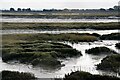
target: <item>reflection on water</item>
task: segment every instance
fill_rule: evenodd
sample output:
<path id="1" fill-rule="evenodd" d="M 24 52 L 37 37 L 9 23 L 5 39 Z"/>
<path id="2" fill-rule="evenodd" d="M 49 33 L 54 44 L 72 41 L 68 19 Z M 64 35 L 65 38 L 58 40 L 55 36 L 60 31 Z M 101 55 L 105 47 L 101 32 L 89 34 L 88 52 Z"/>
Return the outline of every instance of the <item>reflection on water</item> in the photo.
<path id="1" fill-rule="evenodd" d="M 66 30 L 58 30 L 50 31 L 36 30 L 0 30 L 0 34 L 30 34 L 43 33 L 57 34 L 64 33 L 91 33 L 89 34 L 96 33 L 101 35 L 106 34 L 116 33 L 120 32 L 120 30 L 97 30 L 83 29 L 70 29 Z"/>
<path id="2" fill-rule="evenodd" d="M 0 22 L 45 22 L 49 23 L 54 22 L 52 23 L 65 22 L 99 22 L 97 23 L 104 22 L 104 23 L 111 22 L 118 22 L 118 19 L 48 19 L 34 18 L 15 18 L 5 17 L 7 18 L 3 17 L 2 16 L 2 20 L 0 20 Z"/>
<path id="3" fill-rule="evenodd" d="M 75 71 L 77 70 L 89 72 L 93 74 L 103 74 L 103 72 L 101 71 L 96 70 L 96 66 L 95 65 L 101 62 L 101 60 L 107 55 L 96 56 L 90 55 L 85 53 L 85 50 L 91 48 L 95 47 L 104 46 L 109 47 L 109 48 L 118 52 L 120 52 L 120 51 L 117 51 L 119 50 L 115 48 L 115 44 L 119 42 L 118 41 L 112 40 L 105 40 L 107 41 L 100 42 L 96 41 L 98 42 L 92 42 L 88 43 L 86 42 L 82 42 L 75 44 L 77 43 L 72 44 L 68 42 L 64 42 L 64 43 L 69 45 L 78 50 L 82 52 L 83 56 L 75 58 L 68 58 L 63 60 L 63 58 L 62 60 L 63 62 L 61 63 L 66 65 L 65 66 L 60 68 L 61 69 L 55 70 L 45 70 L 39 67 L 32 67 L 32 65 L 28 65 L 16 63 L 8 63 L 10 64 L 2 62 L 1 57 L 0 60 L 0 65 L 3 65 L 1 66 L 0 67 L 0 71 L 5 70 L 17 71 L 24 72 L 29 72 L 35 74 L 36 77 L 41 78 L 47 78 L 45 77 L 49 78 L 62 77 L 64 77 L 64 75 L 71 72 L 71 71 Z"/>

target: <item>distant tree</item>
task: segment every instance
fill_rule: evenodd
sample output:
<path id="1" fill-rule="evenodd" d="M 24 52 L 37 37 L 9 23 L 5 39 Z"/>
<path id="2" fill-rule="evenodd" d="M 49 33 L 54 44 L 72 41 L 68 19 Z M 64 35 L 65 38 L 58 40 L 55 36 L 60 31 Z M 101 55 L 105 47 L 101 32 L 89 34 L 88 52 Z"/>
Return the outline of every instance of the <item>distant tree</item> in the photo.
<path id="1" fill-rule="evenodd" d="M 114 10 L 120 10 L 120 6 L 114 6 Z"/>
<path id="2" fill-rule="evenodd" d="M 29 8 L 27 8 L 26 11 L 31 11 L 31 9 Z"/>
<path id="3" fill-rule="evenodd" d="M 26 12 L 30 12 L 32 10 L 30 8 L 24 9 L 23 7 L 22 11 Z"/>
<path id="4" fill-rule="evenodd" d="M 64 11 L 69 11 L 69 9 L 65 8 Z"/>
<path id="5" fill-rule="evenodd" d="M 43 9 L 43 11 L 50 11 L 47 9 Z"/>
<path id="6" fill-rule="evenodd" d="M 100 8 L 101 11 L 105 11 L 105 9 L 104 8 Z"/>
<path id="7" fill-rule="evenodd" d="M 22 11 L 21 8 L 18 8 L 17 11 Z"/>
<path id="8" fill-rule="evenodd" d="M 23 8 L 22 11 L 26 11 L 27 10 Z"/>
<path id="9" fill-rule="evenodd" d="M 43 11 L 46 11 L 46 9 L 43 9 Z"/>
<path id="10" fill-rule="evenodd" d="M 115 10 L 112 8 L 107 9 L 110 11 L 111 11 Z"/>
<path id="11" fill-rule="evenodd" d="M 15 9 L 14 8 L 10 8 L 10 11 L 15 11 Z"/>

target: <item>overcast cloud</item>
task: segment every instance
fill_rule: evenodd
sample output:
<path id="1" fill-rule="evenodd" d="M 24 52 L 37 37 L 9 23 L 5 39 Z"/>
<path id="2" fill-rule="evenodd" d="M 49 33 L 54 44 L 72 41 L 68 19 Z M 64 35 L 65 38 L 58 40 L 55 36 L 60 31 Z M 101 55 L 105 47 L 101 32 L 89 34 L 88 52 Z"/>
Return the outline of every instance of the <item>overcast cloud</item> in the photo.
<path id="1" fill-rule="evenodd" d="M 39 9 L 45 9 L 43 8 L 48 9 L 54 8 L 57 9 L 62 9 L 66 8 L 73 9 L 92 9 L 107 8 L 105 9 L 112 7 L 116 5 L 118 5 L 119 0 L 1 0 L 0 3 L 0 9 L 8 9 L 12 7 L 16 9 L 17 8 L 24 8 Z"/>

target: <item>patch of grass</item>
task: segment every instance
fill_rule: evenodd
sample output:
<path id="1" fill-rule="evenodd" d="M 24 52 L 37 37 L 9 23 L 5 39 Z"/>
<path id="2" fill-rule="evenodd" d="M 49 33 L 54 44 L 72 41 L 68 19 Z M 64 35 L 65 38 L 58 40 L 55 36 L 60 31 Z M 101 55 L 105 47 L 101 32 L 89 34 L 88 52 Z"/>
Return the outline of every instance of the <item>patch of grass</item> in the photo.
<path id="1" fill-rule="evenodd" d="M 22 17 L 27 18 L 44 18 L 51 19 L 55 18 L 60 19 L 77 19 L 86 18 L 90 19 L 99 18 L 105 18 L 111 16 L 118 16 L 118 11 L 102 11 L 98 10 L 98 11 L 93 12 L 95 11 L 90 12 L 92 11 L 81 11 L 77 12 L 73 11 L 71 12 L 67 11 L 69 12 L 63 11 L 56 11 L 58 12 L 54 11 L 56 12 L 52 11 L 46 12 L 47 11 L 43 12 L 26 12 L 28 13 L 24 12 L 3 12 L 2 15 L 3 17 L 7 17 L 20 18 L 24 18 Z"/>
<path id="2" fill-rule="evenodd" d="M 3 71 L 1 72 L 2 74 L 2 79 L 0 80 L 36 80 L 36 78 L 33 74 L 29 73 L 25 73 L 21 72 L 20 74 L 20 72 L 12 71 Z"/>
<path id="3" fill-rule="evenodd" d="M 92 48 L 85 51 L 86 53 L 95 55 L 106 54 L 116 54 L 116 52 L 106 47 L 94 47 L 96 48 Z"/>
<path id="4" fill-rule="evenodd" d="M 90 29 L 103 30 L 107 30 L 120 29 L 120 27 L 118 23 L 118 22 L 103 23 L 83 23 L 79 22 L 73 23 L 75 22 L 65 23 L 36 23 L 38 22 L 34 23 L 30 22 L 32 23 L 17 23 L 7 22 L 3 22 L 2 24 L 2 28 L 3 30 L 7 29 L 5 30 L 10 29 L 29 29 L 44 30 L 56 30 L 54 29 L 59 30 L 74 29 Z"/>
<path id="5" fill-rule="evenodd" d="M 94 75 L 93 75 L 87 72 L 77 71 L 75 72 L 73 72 L 67 75 L 66 74 L 64 80 L 120 80 L 120 78 L 108 76 Z"/>
<path id="6" fill-rule="evenodd" d="M 65 33 L 61 34 L 10 34 L 1 36 L 3 37 L 3 41 L 2 39 L 3 43 L 5 42 L 9 42 L 9 43 L 22 41 L 26 40 L 31 41 L 39 40 L 40 41 L 63 41 L 76 42 L 76 43 L 79 42 L 93 42 L 98 40 L 98 37 L 96 35 L 87 33 L 79 34 L 81 33 Z"/>
<path id="7" fill-rule="evenodd" d="M 7 44 L 3 44 L 2 51 L 2 60 L 5 62 L 7 62 L 11 60 L 17 60 L 21 62 L 22 63 L 35 65 L 34 66 L 40 65 L 38 66 L 47 66 L 51 68 L 56 68 L 62 66 L 60 61 L 58 61 L 58 58 L 64 58 L 69 57 L 80 56 L 82 55 L 80 51 L 76 51 L 78 50 L 72 48 L 72 47 L 65 44 L 53 42 L 41 41 L 37 40 L 39 41 L 33 41 L 35 40 L 31 41 L 25 40 L 23 41 L 15 43 L 17 42 L 13 42 L 12 44 L 6 43 Z"/>
<path id="8" fill-rule="evenodd" d="M 102 60 L 100 64 L 97 65 L 97 69 L 108 71 L 111 71 L 120 73 L 119 71 L 120 67 L 120 54 L 114 54 L 116 55 L 111 55 L 106 57 Z"/>
<path id="9" fill-rule="evenodd" d="M 120 49 L 120 43 L 116 43 L 115 46 L 116 47 L 119 49 Z"/>
<path id="10" fill-rule="evenodd" d="M 120 40 L 120 33 L 119 32 L 117 33 L 113 33 L 105 35 L 102 35 L 100 38 L 100 39 L 105 40 Z"/>
<path id="11" fill-rule="evenodd" d="M 22 63 L 31 63 L 33 65 L 40 65 L 45 66 L 43 65 L 51 67 L 61 66 L 61 62 L 56 59 L 60 58 L 72 57 L 76 56 L 81 55 L 81 52 L 77 51 L 77 50 L 72 48 L 72 47 L 65 44 L 59 43 L 56 42 L 60 41 L 79 42 L 81 41 L 86 42 L 84 41 L 89 42 L 98 40 L 98 37 L 95 36 L 95 34 L 91 34 L 85 33 L 86 34 L 73 33 L 69 33 L 65 34 L 15 34 L 3 35 L 2 38 L 2 52 L 3 50 L 2 58 L 4 62 L 6 62 L 12 60 L 17 60 L 21 62 Z M 49 42 L 50 41 L 52 42 Z"/>

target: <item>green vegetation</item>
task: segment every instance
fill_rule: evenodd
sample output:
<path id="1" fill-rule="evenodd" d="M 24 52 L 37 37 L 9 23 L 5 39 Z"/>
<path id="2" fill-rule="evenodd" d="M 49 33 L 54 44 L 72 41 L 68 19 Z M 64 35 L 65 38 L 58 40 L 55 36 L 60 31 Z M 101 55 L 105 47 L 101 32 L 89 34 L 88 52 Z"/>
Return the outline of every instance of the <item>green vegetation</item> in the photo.
<path id="1" fill-rule="evenodd" d="M 95 34 L 83 33 L 84 34 L 76 33 L 69 33 L 55 34 L 48 34 L 44 33 L 46 34 L 10 34 L 1 36 L 3 37 L 3 41 L 2 39 L 3 43 L 7 41 L 7 43 L 9 39 L 9 42 L 17 41 L 22 40 L 35 41 L 33 40 L 46 41 L 58 41 L 56 42 L 60 41 L 64 41 L 75 42 L 77 43 L 78 42 L 90 42 L 97 41 L 98 40 L 98 36 L 97 38 Z"/>
<path id="2" fill-rule="evenodd" d="M 120 33 L 113 33 L 106 35 L 102 35 L 100 38 L 100 39 L 105 40 L 120 40 Z"/>
<path id="3" fill-rule="evenodd" d="M 119 68 L 120 70 L 120 54 L 113 54 L 115 55 L 111 55 L 106 57 L 102 60 L 100 64 L 97 65 L 97 69 L 108 71 L 111 71 L 115 72 L 120 73 L 119 70 L 120 72 Z"/>
<path id="4" fill-rule="evenodd" d="M 65 44 L 53 42 L 48 42 L 32 41 L 21 41 L 23 42 L 18 42 L 11 45 L 9 44 L 3 44 L 2 54 L 3 52 L 2 57 L 3 61 L 6 62 L 12 60 L 17 60 L 21 62 L 22 63 L 30 63 L 35 66 L 37 65 L 42 66 L 48 66 L 52 68 L 55 67 L 62 66 L 60 61 L 56 60 L 59 58 L 73 57 L 76 56 L 81 55 L 81 53 L 75 49 L 72 48 L 72 47 Z"/>
<path id="5" fill-rule="evenodd" d="M 6 12 L 8 13 L 3 12 L 2 15 L 4 17 L 13 17 L 18 18 L 16 17 L 20 18 L 24 18 L 22 17 L 27 18 L 44 18 L 51 19 L 55 18 L 60 19 L 71 19 L 69 18 L 74 19 L 79 19 L 84 18 L 85 20 L 85 18 L 89 19 L 100 18 L 105 18 L 111 16 L 118 16 L 118 11 L 108 12 L 107 12 L 99 11 L 99 10 L 91 13 L 91 11 L 89 12 L 84 11 L 86 12 L 79 12 L 81 13 L 77 12 L 73 11 L 73 12 L 68 11 L 66 12 L 67 11 L 63 12 L 65 11 L 61 12 L 57 11 L 59 12 L 50 12 L 52 11 L 48 12 L 44 11 L 46 12 L 40 12 L 32 13 L 28 12 L 27 13 L 25 12 L 21 12 L 23 13 L 19 12 Z"/>
<path id="6" fill-rule="evenodd" d="M 33 74 L 27 73 L 22 73 L 24 72 L 19 73 L 21 72 L 9 71 L 3 71 L 1 72 L 2 74 L 2 79 L 0 80 L 36 80 L 36 78 Z"/>
<path id="7" fill-rule="evenodd" d="M 116 54 L 116 52 L 106 47 L 94 47 L 96 48 L 92 48 L 85 51 L 86 53 L 95 55 L 106 54 Z"/>
<path id="8" fill-rule="evenodd" d="M 77 51 L 77 50 L 72 48 L 72 47 L 65 44 L 60 43 L 56 42 L 52 42 L 55 41 L 74 41 L 78 39 L 79 42 L 79 37 L 86 36 L 86 34 L 82 35 L 83 34 L 59 34 L 55 35 L 51 34 L 14 34 L 12 35 L 3 35 L 2 37 L 3 42 L 2 51 L 2 58 L 4 62 L 7 62 L 11 60 L 17 60 L 21 62 L 22 63 L 31 64 L 35 66 L 37 65 L 42 66 L 47 66 L 52 68 L 62 66 L 60 61 L 58 61 L 58 58 L 63 58 L 70 57 L 81 56 L 81 52 Z"/>
<path id="9" fill-rule="evenodd" d="M 116 43 L 115 46 L 116 47 L 119 49 L 120 49 L 120 43 Z"/>
<path id="10" fill-rule="evenodd" d="M 78 22 L 74 23 L 70 22 L 72 23 L 36 23 L 38 22 L 34 23 L 17 23 L 7 22 L 3 22 L 2 24 L 2 28 L 3 30 L 8 29 L 32 29 L 47 30 L 53 30 L 57 29 L 58 30 L 73 29 L 90 29 L 105 30 L 120 29 L 120 27 L 118 23 L 117 22 L 103 23 L 82 23 Z"/>
<path id="11" fill-rule="evenodd" d="M 81 71 L 75 71 L 77 72 L 73 72 L 67 75 L 66 74 L 64 80 L 120 80 L 120 78 L 108 76 L 94 75 L 91 74 L 87 72 L 81 72 L 83 71 L 79 72 Z"/>

